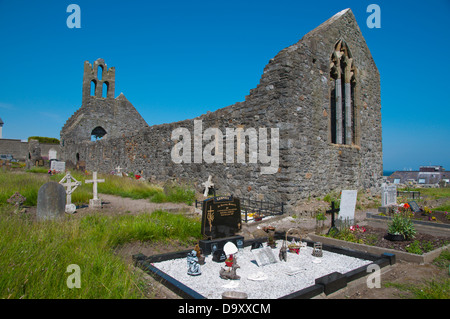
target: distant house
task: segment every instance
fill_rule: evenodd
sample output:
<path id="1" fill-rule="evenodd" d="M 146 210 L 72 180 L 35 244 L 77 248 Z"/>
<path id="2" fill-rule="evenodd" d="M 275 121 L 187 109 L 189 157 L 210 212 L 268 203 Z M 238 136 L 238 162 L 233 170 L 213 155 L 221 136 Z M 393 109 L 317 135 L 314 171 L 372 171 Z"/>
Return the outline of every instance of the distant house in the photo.
<path id="1" fill-rule="evenodd" d="M 450 172 L 446 172 L 442 166 L 420 166 L 419 171 L 396 171 L 386 179 L 391 183 L 398 184 L 407 184 L 409 183 L 423 185 L 433 185 L 437 184 L 443 180 L 448 184 L 450 181 Z"/>

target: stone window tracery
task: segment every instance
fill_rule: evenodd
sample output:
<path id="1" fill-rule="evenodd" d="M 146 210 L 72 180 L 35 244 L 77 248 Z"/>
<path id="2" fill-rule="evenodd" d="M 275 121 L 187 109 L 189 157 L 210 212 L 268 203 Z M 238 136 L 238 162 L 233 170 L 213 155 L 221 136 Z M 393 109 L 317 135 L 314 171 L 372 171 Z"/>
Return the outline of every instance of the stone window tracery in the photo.
<path id="1" fill-rule="evenodd" d="M 335 49 L 331 56 L 330 71 L 330 76 L 332 84 L 332 88 L 330 98 L 331 120 L 331 141 L 335 144 L 344 144 L 349 145 L 356 144 L 356 128 L 354 94 L 356 83 L 356 70 L 352 56 L 348 47 L 344 40 L 339 40 L 335 46 Z"/>

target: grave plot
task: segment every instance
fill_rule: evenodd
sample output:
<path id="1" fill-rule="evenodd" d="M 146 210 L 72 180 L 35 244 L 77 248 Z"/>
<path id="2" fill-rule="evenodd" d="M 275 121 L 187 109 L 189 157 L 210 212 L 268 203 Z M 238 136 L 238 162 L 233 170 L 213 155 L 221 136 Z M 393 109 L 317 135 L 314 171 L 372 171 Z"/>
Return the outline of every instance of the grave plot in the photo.
<path id="1" fill-rule="evenodd" d="M 342 249 L 323 244 L 322 258 L 313 256 L 314 242 L 303 240 L 309 246 L 300 248 L 299 254 L 287 252 L 287 261 L 280 261 L 279 254 L 283 241 L 279 239 L 276 242 L 276 248 L 264 247 L 252 250 L 251 244 L 256 240 L 245 241 L 244 246 L 234 256 L 239 267 L 235 270 L 240 280 L 224 280 L 220 276 L 221 269 L 226 267 L 225 262 L 219 262 L 213 261 L 213 254 L 206 256 L 204 264 L 199 266 L 201 274 L 194 276 L 188 275 L 188 268 L 187 257 L 191 250 L 152 256 L 147 257 L 141 254 L 132 256 L 136 264 L 176 293 L 185 298 L 196 298 L 221 299 L 223 293 L 232 291 L 245 293 L 251 299 L 304 298 L 309 298 L 322 293 L 329 294 L 346 286 L 348 282 L 368 275 L 367 267 L 372 264 L 376 264 L 382 267 L 395 263 L 395 256 L 383 255 L 379 256 Z M 289 242 L 293 238 L 288 236 Z"/>

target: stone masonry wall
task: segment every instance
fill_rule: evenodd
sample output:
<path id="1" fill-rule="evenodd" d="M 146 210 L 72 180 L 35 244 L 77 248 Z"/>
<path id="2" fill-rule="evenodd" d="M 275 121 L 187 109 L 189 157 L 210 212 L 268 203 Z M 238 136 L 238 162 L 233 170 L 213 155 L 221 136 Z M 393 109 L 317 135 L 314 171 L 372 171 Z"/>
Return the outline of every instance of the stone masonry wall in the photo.
<path id="1" fill-rule="evenodd" d="M 378 71 L 352 12 L 348 9 L 336 15 L 306 35 L 297 43 L 279 52 L 266 66 L 258 86 L 251 90 L 245 101 L 202 115 L 197 118 L 174 123 L 151 126 L 118 138 L 108 138 L 100 141 L 78 143 L 66 151 L 71 155 L 78 151 L 86 161 L 87 169 L 109 172 L 119 165 L 127 171 L 142 172 L 144 176 L 162 180 L 177 178 L 193 181 L 201 191 L 201 182 L 207 181 L 208 175 L 212 175 L 219 194 L 232 194 L 288 203 L 288 207 L 309 196 L 322 196 L 332 190 L 373 188 L 377 186 L 382 176 L 381 109 L 379 77 Z M 179 127 L 187 128 L 194 137 L 194 120 L 202 120 L 203 132 L 209 127 L 217 127 L 222 132 L 225 146 L 225 128 L 267 128 L 270 135 L 270 128 L 278 128 L 280 140 L 279 155 L 279 168 L 275 174 L 260 175 L 261 168 L 269 164 L 249 163 L 248 154 L 245 163 L 222 163 L 173 163 L 171 152 L 175 144 L 171 139 L 172 132 Z M 331 144 L 330 115 L 330 58 L 336 43 L 341 39 L 345 40 L 352 53 L 357 70 L 355 96 L 356 144 L 348 145 Z M 203 147 L 210 142 L 204 140 Z"/>

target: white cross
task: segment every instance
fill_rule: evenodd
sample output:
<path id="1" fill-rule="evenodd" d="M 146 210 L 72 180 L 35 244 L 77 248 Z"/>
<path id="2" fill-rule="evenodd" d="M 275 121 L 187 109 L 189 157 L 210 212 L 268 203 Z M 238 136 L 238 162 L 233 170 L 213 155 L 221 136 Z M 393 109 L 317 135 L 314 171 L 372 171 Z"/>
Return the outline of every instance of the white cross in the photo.
<path id="1" fill-rule="evenodd" d="M 98 199 L 97 184 L 106 181 L 103 179 L 97 179 L 97 172 L 93 172 L 93 179 L 91 180 L 85 180 L 85 183 L 93 183 L 93 194 L 94 198 L 92 199 L 96 200 Z"/>
<path id="2" fill-rule="evenodd" d="M 207 181 L 202 183 L 202 184 L 205 188 L 204 196 L 207 197 L 208 195 L 209 188 L 214 187 L 214 185 L 211 181 L 212 177 L 210 174 Z"/>
<path id="3" fill-rule="evenodd" d="M 115 168 L 117 171 L 116 175 L 119 176 L 121 176 L 121 170 L 124 168 L 122 168 L 119 166 Z"/>
<path id="4" fill-rule="evenodd" d="M 65 204 L 71 204 L 71 195 L 76 188 L 81 185 L 81 183 L 71 176 L 70 172 L 67 172 L 67 173 L 59 183 L 65 187 L 66 187 L 67 203 Z"/>

